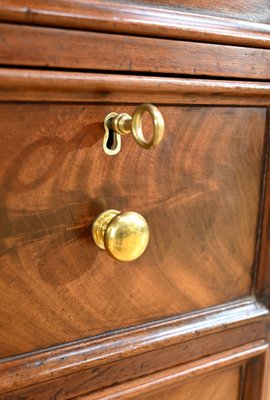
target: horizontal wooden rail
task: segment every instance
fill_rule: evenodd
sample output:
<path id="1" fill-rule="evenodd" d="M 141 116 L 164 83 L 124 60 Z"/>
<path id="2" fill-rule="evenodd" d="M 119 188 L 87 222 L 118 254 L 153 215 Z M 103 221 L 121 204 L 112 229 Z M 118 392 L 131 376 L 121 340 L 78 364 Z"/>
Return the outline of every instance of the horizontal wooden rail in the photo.
<path id="1" fill-rule="evenodd" d="M 163 37 L 217 43 L 234 44 L 244 46 L 270 48 L 270 26 L 267 24 L 210 16 L 184 12 L 176 9 L 163 8 L 151 6 L 128 4 L 121 2 L 102 1 L 102 5 L 99 0 L 88 2 L 72 1 L 72 7 L 69 1 L 61 0 L 50 2 L 43 0 L 0 0 L 0 20 L 20 23 L 88 30 L 131 34 L 158 37 Z"/>
<path id="2" fill-rule="evenodd" d="M 105 74 L 50 71 L 41 71 L 10 69 L 2 68 L 0 72 L 0 101 L 38 101 L 49 102 L 53 101 L 62 102 L 92 102 L 127 103 L 156 102 L 166 104 L 197 104 L 230 105 L 270 105 L 270 83 L 264 82 L 252 82 L 220 81 L 216 80 L 171 78 Z"/>

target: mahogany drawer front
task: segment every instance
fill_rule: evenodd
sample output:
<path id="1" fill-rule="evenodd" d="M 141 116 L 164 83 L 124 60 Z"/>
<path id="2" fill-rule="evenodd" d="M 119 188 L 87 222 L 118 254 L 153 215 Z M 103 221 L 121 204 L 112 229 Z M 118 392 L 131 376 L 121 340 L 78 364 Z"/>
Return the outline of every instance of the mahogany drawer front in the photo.
<path id="1" fill-rule="evenodd" d="M 265 108 L 158 106 L 164 117 L 166 126 L 166 136 L 159 146 L 151 151 L 140 148 L 131 137 L 124 138 L 121 152 L 113 157 L 106 155 L 102 148 L 104 116 L 111 111 L 132 113 L 136 106 L 121 104 L 68 104 L 2 103 L 0 109 L 2 158 L 0 171 L 2 192 L 1 223 L 1 261 L 0 290 L 2 294 L 0 310 L 1 325 L 0 338 L 1 358 L 97 334 L 211 306 L 248 295 L 251 290 L 259 208 L 266 115 Z M 119 263 L 96 247 L 91 238 L 90 227 L 95 217 L 101 212 L 109 208 L 138 211 L 149 221 L 151 239 L 148 249 L 142 257 L 131 263 Z M 10 318 L 16 312 L 16 318 Z"/>

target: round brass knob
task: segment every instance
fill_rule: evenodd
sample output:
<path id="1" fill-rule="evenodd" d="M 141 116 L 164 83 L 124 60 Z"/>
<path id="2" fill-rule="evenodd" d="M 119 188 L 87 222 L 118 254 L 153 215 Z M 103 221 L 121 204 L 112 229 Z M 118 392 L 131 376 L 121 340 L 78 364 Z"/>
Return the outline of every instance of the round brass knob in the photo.
<path id="1" fill-rule="evenodd" d="M 99 248 L 106 250 L 108 254 L 117 260 L 122 261 L 131 261 L 135 260 L 143 254 L 149 242 L 149 228 L 146 220 L 138 213 L 130 211 L 122 212 L 122 213 L 116 210 L 106 210 L 95 219 L 92 226 L 92 234 L 94 241 Z"/>

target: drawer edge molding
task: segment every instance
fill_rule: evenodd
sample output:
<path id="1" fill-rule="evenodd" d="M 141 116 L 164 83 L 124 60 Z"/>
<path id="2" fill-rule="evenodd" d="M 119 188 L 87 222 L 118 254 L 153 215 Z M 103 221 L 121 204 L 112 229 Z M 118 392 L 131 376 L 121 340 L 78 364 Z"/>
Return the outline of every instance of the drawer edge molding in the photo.
<path id="1" fill-rule="evenodd" d="M 252 296 L 237 301 L 180 316 L 173 317 L 147 324 L 117 331 L 40 351 L 0 360 L 0 393 L 42 383 L 47 381 L 95 367 L 125 359 L 159 349 L 212 335 L 235 328 L 240 328 L 236 336 L 241 336 L 242 328 L 251 324 L 258 323 L 249 329 L 252 334 L 252 340 L 264 339 L 266 335 L 265 329 L 267 329 L 266 323 L 269 316 L 269 310 L 259 303 Z M 230 346 L 233 347 L 233 341 Z"/>
<path id="2" fill-rule="evenodd" d="M 46 0 L 31 0 L 19 2 L 15 0 L 0 0 L 0 7 L 1 21 L 22 23 L 27 24 L 99 31 L 132 34 L 156 37 L 167 37 L 172 38 L 217 43 L 234 44 L 253 47 L 270 48 L 270 25 L 262 23 L 252 22 L 236 19 L 212 16 L 180 11 L 174 8 L 160 7 L 130 4 L 123 4 L 122 2 L 96 1 L 89 3 L 78 1 L 73 1 L 72 7 L 66 7 L 64 1 L 58 0 L 49 5 Z"/>
<path id="3" fill-rule="evenodd" d="M 158 393 L 175 386 L 187 379 L 193 379 L 199 376 L 216 372 L 230 367 L 239 365 L 246 361 L 260 356 L 264 357 L 268 348 L 267 342 L 261 340 L 224 352 L 218 353 L 212 356 L 201 359 L 187 364 L 183 366 L 179 366 L 163 371 L 126 383 L 121 384 L 95 392 L 91 394 L 77 397 L 78 400 L 100 400 L 98 399 L 115 400 L 119 399 L 123 400 L 143 398 L 147 395 Z"/>
<path id="4" fill-rule="evenodd" d="M 31 70 L 0 68 L 0 101 L 41 102 L 85 102 L 130 103 L 153 102 L 165 104 L 233 105 L 256 105 L 261 106 L 270 105 L 270 82 L 256 82 L 224 80 L 172 78 L 126 75 L 90 73 Z"/>
<path id="5" fill-rule="evenodd" d="M 0 65 L 5 66 L 20 66 L 28 68 L 42 68 L 79 71 L 107 71 L 128 74 L 132 73 L 141 74 L 170 74 L 174 76 L 202 76 L 220 78 L 264 80 L 270 80 L 269 66 L 270 62 L 270 55 L 268 49 L 243 47 L 232 45 L 213 44 L 200 42 L 146 37 L 130 35 L 110 34 L 101 32 L 83 31 L 0 23 Z"/>
<path id="6" fill-rule="evenodd" d="M 270 309 L 270 110 L 268 107 L 267 111 L 266 124 L 265 145 L 262 180 L 262 184 L 261 207 L 258 227 L 257 246 L 255 261 L 255 277 L 254 281 L 255 285 L 254 289 L 257 299 Z"/>

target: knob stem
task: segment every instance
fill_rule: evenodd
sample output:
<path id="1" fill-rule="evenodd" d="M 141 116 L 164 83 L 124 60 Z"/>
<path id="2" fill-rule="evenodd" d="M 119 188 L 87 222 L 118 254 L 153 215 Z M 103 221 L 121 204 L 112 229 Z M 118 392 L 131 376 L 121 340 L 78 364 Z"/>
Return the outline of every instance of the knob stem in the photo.
<path id="1" fill-rule="evenodd" d="M 111 221 L 116 215 L 120 214 L 120 211 L 110 209 L 105 211 L 98 216 L 94 221 L 92 227 L 92 234 L 94 241 L 98 247 L 104 250 L 105 250 L 104 236 L 108 225 Z"/>
<path id="2" fill-rule="evenodd" d="M 132 131 L 132 119 L 130 115 L 125 113 L 120 113 L 122 114 L 118 114 L 115 118 L 112 119 L 112 126 L 113 130 L 123 136 L 127 135 L 128 134 Z"/>

